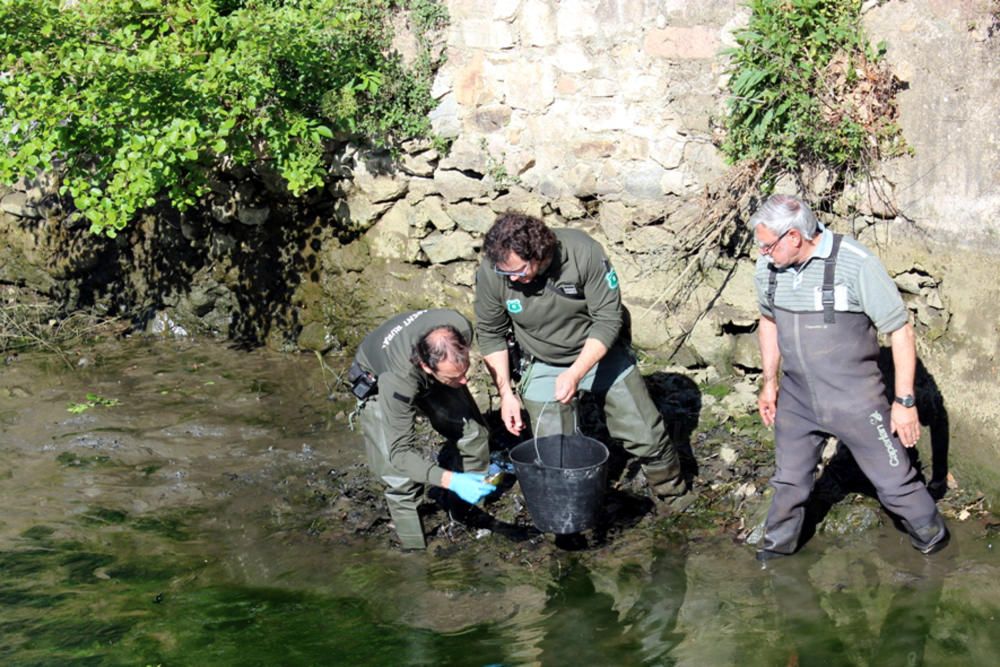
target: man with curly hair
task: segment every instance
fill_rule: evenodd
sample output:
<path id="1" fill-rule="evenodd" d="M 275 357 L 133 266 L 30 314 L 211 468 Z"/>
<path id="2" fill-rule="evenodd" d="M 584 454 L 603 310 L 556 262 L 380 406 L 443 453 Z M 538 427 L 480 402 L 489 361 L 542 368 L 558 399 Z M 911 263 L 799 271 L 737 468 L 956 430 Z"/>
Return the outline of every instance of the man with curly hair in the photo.
<path id="1" fill-rule="evenodd" d="M 571 229 L 549 229 L 541 220 L 521 213 L 509 212 L 500 215 L 485 237 L 483 259 L 477 273 L 475 310 L 479 343 L 486 364 L 499 393 L 501 415 L 505 428 L 515 436 L 523 432 L 522 405 L 536 435 L 571 434 L 575 427 L 574 400 L 580 390 L 603 395 L 607 425 L 611 436 L 622 441 L 626 450 L 640 459 L 646 480 L 656 495 L 663 497 L 684 495 L 686 486 L 676 452 L 667 433 L 662 415 L 650 397 L 632 352 L 617 276 L 602 247 L 584 232 Z M 517 388 L 509 364 L 506 335 L 510 332 L 529 363 Z"/>

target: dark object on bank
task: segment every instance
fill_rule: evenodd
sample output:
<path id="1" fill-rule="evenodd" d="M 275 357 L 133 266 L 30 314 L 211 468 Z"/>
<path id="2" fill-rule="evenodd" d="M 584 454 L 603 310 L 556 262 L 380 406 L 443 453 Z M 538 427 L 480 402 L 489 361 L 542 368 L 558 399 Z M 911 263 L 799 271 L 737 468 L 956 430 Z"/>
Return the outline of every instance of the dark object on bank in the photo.
<path id="1" fill-rule="evenodd" d="M 359 400 L 363 400 L 377 393 L 377 378 L 371 373 L 365 370 L 355 361 L 351 366 L 348 373 L 348 381 L 351 385 L 351 391 Z"/>
<path id="2" fill-rule="evenodd" d="M 521 380 L 529 362 L 528 358 L 514 337 L 512 328 L 506 335 L 506 342 L 508 358 L 508 366 L 511 379 L 515 384 Z"/>
<path id="3" fill-rule="evenodd" d="M 554 435 L 523 441 L 509 452 L 532 520 L 539 530 L 559 535 L 579 532 L 594 526 L 599 514 L 605 490 L 609 452 L 605 444 L 576 432 L 572 435 Z"/>

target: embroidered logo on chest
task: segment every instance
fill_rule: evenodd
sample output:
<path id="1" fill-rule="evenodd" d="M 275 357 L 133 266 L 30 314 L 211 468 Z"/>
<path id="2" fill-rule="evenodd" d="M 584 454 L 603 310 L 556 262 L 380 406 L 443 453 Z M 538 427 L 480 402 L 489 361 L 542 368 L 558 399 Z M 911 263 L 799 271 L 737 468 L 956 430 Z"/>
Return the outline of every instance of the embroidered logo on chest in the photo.
<path id="1" fill-rule="evenodd" d="M 506 306 L 508 311 L 513 314 L 519 313 L 523 311 L 523 306 L 520 299 L 511 299 L 506 301 Z"/>

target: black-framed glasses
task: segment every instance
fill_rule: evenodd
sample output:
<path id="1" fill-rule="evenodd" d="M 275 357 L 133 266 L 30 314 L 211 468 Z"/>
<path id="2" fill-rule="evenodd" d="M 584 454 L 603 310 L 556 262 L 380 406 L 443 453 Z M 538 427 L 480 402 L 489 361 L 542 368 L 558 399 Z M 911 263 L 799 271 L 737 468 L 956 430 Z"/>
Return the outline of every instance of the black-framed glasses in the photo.
<path id="1" fill-rule="evenodd" d="M 788 229 L 773 241 L 769 243 L 762 243 L 758 241 L 757 244 L 759 251 L 763 254 L 770 254 L 775 249 L 778 244 L 786 235 L 793 230 Z"/>

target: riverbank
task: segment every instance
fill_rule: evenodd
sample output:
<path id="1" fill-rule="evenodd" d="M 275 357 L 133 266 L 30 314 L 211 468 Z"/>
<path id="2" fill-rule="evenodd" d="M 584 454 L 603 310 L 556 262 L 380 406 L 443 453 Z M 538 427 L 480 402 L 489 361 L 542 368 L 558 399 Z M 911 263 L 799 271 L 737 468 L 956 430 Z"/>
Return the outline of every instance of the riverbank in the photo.
<path id="1" fill-rule="evenodd" d="M 26 504 L 20 521 L 8 512 L 5 531 L 12 536 L 30 528 L 41 508 L 52 506 L 100 507 L 138 517 L 182 512 L 211 498 L 271 499 L 258 529 L 305 540 L 393 549 L 395 537 L 378 487 L 365 467 L 360 436 L 347 429 L 352 400 L 339 380 L 347 361 L 264 351 L 240 352 L 215 343 L 133 337 L 70 350 L 64 355 L 29 353 L 8 358 L 2 382 L 9 499 L 22 498 L 27 488 L 42 488 L 45 501 Z M 658 535 L 682 541 L 693 536 L 724 535 L 736 542 L 753 541 L 768 502 L 767 480 L 773 469 L 773 439 L 757 418 L 753 378 L 657 366 L 648 359 L 640 367 L 683 455 L 693 493 L 666 506 L 649 499 L 637 463 L 607 438 L 597 404 L 583 400 L 580 431 L 610 444 L 609 489 L 597 528 L 570 544 L 534 533 L 520 490 L 511 475 L 475 517 L 456 522 L 449 514 L 447 495 L 431 492 L 425 517 L 432 550 L 474 549 L 499 560 L 542 561 L 564 548 L 598 551 Z M 820 531 L 838 535 L 877 530 L 895 533 L 849 456 L 830 442 L 818 484 L 816 510 Z M 951 475 L 933 480 L 935 453 L 922 445 L 917 453 L 948 520 L 992 524 L 984 494 Z M 493 453 L 500 461 L 517 441 L 494 428 Z M 420 430 L 426 456 L 437 456 L 441 441 L 425 423 Z M 86 482 L 108 474 L 142 482 L 121 489 Z M 480 367 L 472 387 L 485 409 L 489 402 L 486 376 Z"/>

